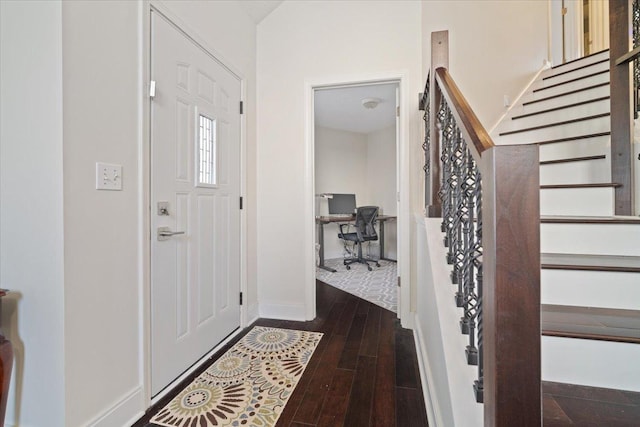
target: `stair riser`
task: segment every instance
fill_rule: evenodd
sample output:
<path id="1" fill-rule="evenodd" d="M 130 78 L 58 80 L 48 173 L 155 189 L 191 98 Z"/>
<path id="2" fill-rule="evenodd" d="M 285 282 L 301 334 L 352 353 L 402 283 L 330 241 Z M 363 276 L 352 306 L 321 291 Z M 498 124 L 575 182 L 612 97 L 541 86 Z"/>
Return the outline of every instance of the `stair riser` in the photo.
<path id="1" fill-rule="evenodd" d="M 582 139 L 558 143 L 540 145 L 540 161 L 580 157 L 607 154 L 610 152 L 610 135 Z"/>
<path id="2" fill-rule="evenodd" d="M 532 85 L 532 89 L 536 89 L 564 82 L 602 71 L 608 71 L 610 66 L 608 62 L 604 62 L 600 63 L 595 63 L 588 67 L 572 71 L 568 73 L 558 75 L 550 78 L 544 79 L 545 76 L 537 81 Z"/>
<path id="3" fill-rule="evenodd" d="M 522 97 L 522 102 L 526 102 L 557 95 L 576 90 L 601 83 L 609 82 L 609 73 L 604 73 L 589 77 L 588 77 L 572 82 L 530 93 Z"/>
<path id="4" fill-rule="evenodd" d="M 572 224 L 542 223 L 540 236 L 541 252 L 550 253 L 632 256 L 640 256 L 640 226 L 636 224 Z"/>
<path id="5" fill-rule="evenodd" d="M 544 125 L 557 122 L 578 119 L 583 117 L 596 115 L 610 112 L 610 101 L 607 99 L 599 101 L 554 111 L 547 112 L 512 120 L 505 121 L 500 127 L 500 132 L 502 132 Z"/>
<path id="6" fill-rule="evenodd" d="M 619 309 L 640 310 L 640 273 L 622 272 L 567 270 L 541 269 L 541 303 L 548 304 L 565 305 Z"/>
<path id="7" fill-rule="evenodd" d="M 586 65 L 593 64 L 602 60 L 609 58 L 609 51 L 605 51 L 594 55 L 584 58 L 580 60 L 546 70 L 540 76 L 545 77 L 556 74 L 571 70 L 575 70 Z"/>
<path id="8" fill-rule="evenodd" d="M 581 102 L 603 97 L 610 96 L 610 85 L 606 85 L 570 94 L 537 102 L 531 104 L 513 107 L 512 111 L 517 111 L 512 115 L 526 114 L 563 106 L 574 103 Z"/>
<path id="9" fill-rule="evenodd" d="M 640 364 L 636 362 L 640 359 L 640 345 L 634 344 L 542 336 L 541 346 L 542 354 L 542 381 L 550 381 L 640 392 Z"/>
<path id="10" fill-rule="evenodd" d="M 603 132 L 608 132 L 610 129 L 610 116 L 605 116 L 599 118 L 534 130 L 507 135 L 500 136 L 495 140 L 496 144 L 512 144 L 533 143 L 550 140 Z"/>
<path id="11" fill-rule="evenodd" d="M 541 189 L 540 197 L 541 215 L 547 215 L 554 216 L 558 215 L 565 216 L 612 216 L 614 213 L 614 189 L 607 187 L 593 188 Z"/>
<path id="12" fill-rule="evenodd" d="M 599 160 L 578 161 L 576 162 L 541 165 L 540 172 L 540 185 L 565 184 L 579 184 L 598 183 L 610 181 L 611 177 L 609 170 L 610 170 L 608 159 L 597 159 Z"/>

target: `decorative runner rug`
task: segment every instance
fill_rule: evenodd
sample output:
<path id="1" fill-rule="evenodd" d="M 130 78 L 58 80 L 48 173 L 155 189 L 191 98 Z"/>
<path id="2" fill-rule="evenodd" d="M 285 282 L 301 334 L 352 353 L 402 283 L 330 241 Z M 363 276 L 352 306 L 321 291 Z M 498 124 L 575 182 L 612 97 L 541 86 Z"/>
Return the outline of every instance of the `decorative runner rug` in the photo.
<path id="1" fill-rule="evenodd" d="M 151 423 L 167 427 L 250 426 L 270 427 L 275 425 L 288 399 L 293 392 L 323 334 L 321 333 L 256 326 L 181 392 L 151 419 Z"/>
<path id="2" fill-rule="evenodd" d="M 316 278 L 321 281 L 393 312 L 397 312 L 397 287 L 398 279 L 396 263 L 384 260 L 379 261 L 381 267 L 376 267 L 372 264 L 372 272 L 368 271 L 366 265 L 357 263 L 352 264 L 349 271 L 343 264 L 343 258 L 325 260 L 325 265 L 336 270 L 336 272 L 332 273 L 316 267 Z"/>

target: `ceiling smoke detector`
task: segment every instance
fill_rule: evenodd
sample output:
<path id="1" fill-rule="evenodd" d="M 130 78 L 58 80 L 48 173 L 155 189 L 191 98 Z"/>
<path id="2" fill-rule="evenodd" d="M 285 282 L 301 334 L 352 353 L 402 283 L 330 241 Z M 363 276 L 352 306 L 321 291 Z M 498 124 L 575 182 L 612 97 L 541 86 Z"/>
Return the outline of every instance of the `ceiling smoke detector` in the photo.
<path id="1" fill-rule="evenodd" d="M 362 100 L 362 105 L 367 109 L 372 109 L 376 108 L 381 101 L 380 99 L 376 98 L 366 98 Z"/>

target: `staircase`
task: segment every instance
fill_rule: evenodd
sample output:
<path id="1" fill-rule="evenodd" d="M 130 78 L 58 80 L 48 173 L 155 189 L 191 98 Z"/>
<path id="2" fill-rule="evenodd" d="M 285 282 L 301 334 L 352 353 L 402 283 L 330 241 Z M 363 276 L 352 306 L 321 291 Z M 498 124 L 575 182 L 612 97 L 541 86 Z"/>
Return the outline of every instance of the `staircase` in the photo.
<path id="1" fill-rule="evenodd" d="M 607 50 L 599 53 L 546 70 L 532 86 L 491 135 L 496 144 L 538 144 L 540 148 L 542 301 L 542 379 L 548 381 L 623 390 L 640 391 L 640 259 L 640 217 L 614 217 L 614 190 L 619 184 L 611 181 L 610 152 L 609 56 Z"/>

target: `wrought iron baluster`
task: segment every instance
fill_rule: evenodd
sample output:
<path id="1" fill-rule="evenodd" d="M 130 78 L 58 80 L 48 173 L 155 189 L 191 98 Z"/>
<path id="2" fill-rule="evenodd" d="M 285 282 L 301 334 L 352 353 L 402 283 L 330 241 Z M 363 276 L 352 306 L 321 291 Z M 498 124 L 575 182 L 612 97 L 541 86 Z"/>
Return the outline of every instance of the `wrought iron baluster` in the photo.
<path id="1" fill-rule="evenodd" d="M 423 167 L 424 174 L 425 198 L 425 213 L 430 199 L 430 193 L 431 193 L 429 176 L 431 172 L 431 158 L 430 151 L 431 153 L 430 130 L 430 79 L 427 77 L 424 91 L 422 96 L 421 103 L 424 110 L 424 115 L 423 115 L 425 134 L 422 146 L 425 154 L 425 163 Z"/>
<path id="2" fill-rule="evenodd" d="M 451 282 L 457 286 L 455 297 L 456 304 L 464 310 L 460 321 L 461 332 L 469 335 L 469 342 L 465 350 L 468 363 L 478 365 L 478 379 L 473 383 L 477 400 L 482 401 L 483 379 L 482 336 L 482 212 L 481 176 L 478 167 L 465 141 L 449 107 L 443 97 L 438 110 L 437 121 L 442 146 L 440 159 L 442 164 L 442 180 L 439 195 L 442 202 L 442 231 L 445 235 L 444 242 L 448 249 L 447 261 L 452 267 Z"/>
<path id="3" fill-rule="evenodd" d="M 476 193 L 476 207 L 477 217 L 476 240 L 474 259 L 477 271 L 476 280 L 478 292 L 477 311 L 477 319 L 478 327 L 477 331 L 478 351 L 478 379 L 474 383 L 474 390 L 477 402 L 482 403 L 483 401 L 484 380 L 483 363 L 483 317 L 482 306 L 483 284 L 482 243 L 482 191 L 481 174 L 477 170 Z"/>

